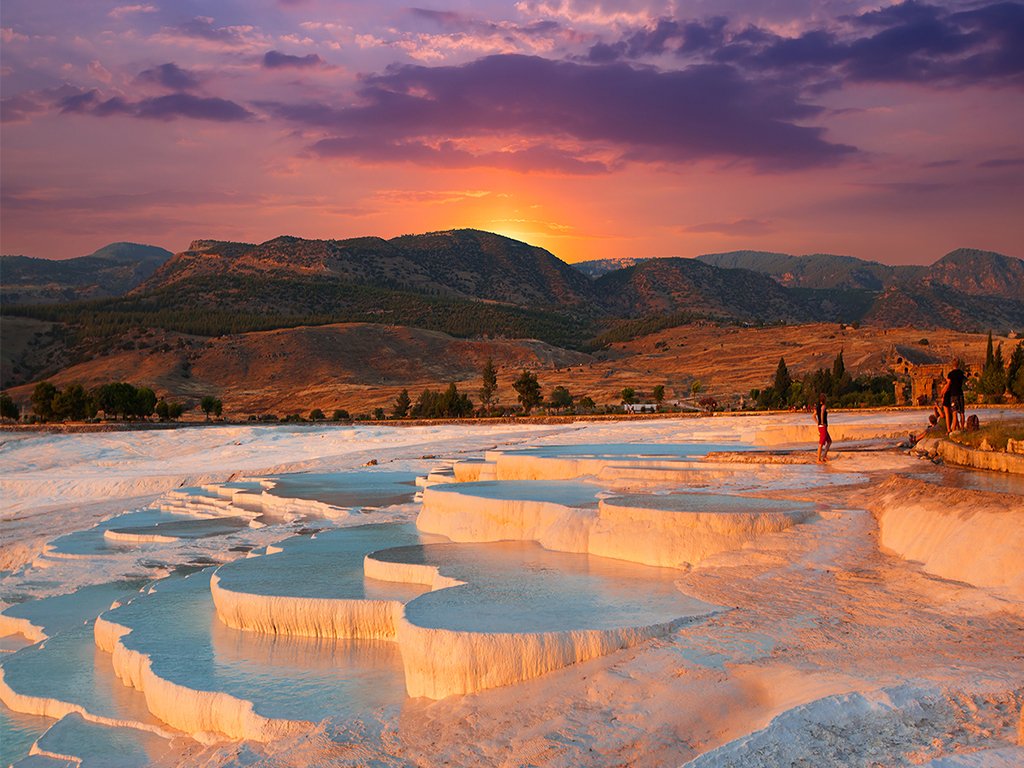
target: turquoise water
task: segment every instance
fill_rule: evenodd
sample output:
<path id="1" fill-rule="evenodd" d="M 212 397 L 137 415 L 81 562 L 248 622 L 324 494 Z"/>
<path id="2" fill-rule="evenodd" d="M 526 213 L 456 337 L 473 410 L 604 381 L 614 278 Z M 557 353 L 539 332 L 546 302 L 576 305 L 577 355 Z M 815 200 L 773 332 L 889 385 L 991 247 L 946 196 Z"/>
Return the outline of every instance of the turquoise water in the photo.
<path id="1" fill-rule="evenodd" d="M 239 560 L 221 566 L 217 572 L 221 585 L 231 590 L 257 594 L 307 597 L 361 599 L 387 599 L 405 602 L 421 594 L 427 588 L 417 585 L 396 584 L 363 578 L 363 559 L 366 554 L 378 548 L 421 543 L 422 539 L 413 524 L 376 524 L 329 531 L 312 536 L 296 536 L 281 543 L 282 552 L 264 556 Z"/>
<path id="2" fill-rule="evenodd" d="M 6 766 L 27 756 L 32 745 L 54 722 L 52 719 L 38 716 L 21 714 L 8 709 L 4 704 L 0 703 L 0 766 Z"/>
<path id="3" fill-rule="evenodd" d="M 367 469 L 357 471 L 324 473 L 304 473 L 288 474 L 272 477 L 276 487 L 266 490 L 269 494 L 281 497 L 319 501 L 341 507 L 388 506 L 412 501 L 418 489 L 415 484 L 417 473 Z"/>
<path id="4" fill-rule="evenodd" d="M 158 535 L 184 539 L 203 538 L 230 534 L 249 527 L 249 519 L 244 517 L 220 517 L 208 519 L 200 519 L 170 520 L 149 525 L 135 525 L 119 526 L 110 528 L 113 532 L 137 535 Z"/>
<path id="5" fill-rule="evenodd" d="M 432 486 L 431 492 L 452 493 L 472 497 L 507 500 L 538 501 L 546 501 L 574 507 L 596 507 L 598 503 L 597 494 L 603 490 L 598 486 L 575 480 L 570 481 L 489 481 L 471 482 Z"/>
<path id="6" fill-rule="evenodd" d="M 141 722 L 155 722 L 149 713 L 142 694 L 123 685 L 114 675 L 109 656 L 96 647 L 93 635 L 93 621 L 60 632 L 43 642 L 21 650 L 0 660 L 6 682 L 14 690 L 25 695 L 55 699 L 80 706 L 95 715 Z"/>
<path id="7" fill-rule="evenodd" d="M 268 636 L 228 629 L 217 620 L 209 591 L 210 569 L 179 579 L 168 579 L 158 583 L 151 592 L 106 615 L 110 619 L 134 630 L 122 640 L 127 647 L 149 655 L 153 671 L 159 676 L 195 690 L 223 692 L 253 702 L 256 712 L 268 717 L 317 721 L 327 717 L 362 715 L 388 705 L 400 704 L 405 698 L 404 676 L 397 644 L 374 641 Z"/>
<path id="8" fill-rule="evenodd" d="M 468 583 L 464 585 L 425 594 L 406 605 L 406 617 L 417 626 L 476 632 L 538 632 L 644 626 L 707 612 L 712 607 L 680 592 L 674 583 L 680 574 L 678 570 L 645 566 L 593 555 L 552 552 L 533 542 L 502 542 L 490 544 L 433 544 L 395 548 L 375 553 L 372 557 L 387 562 L 428 564 L 438 567 L 442 574 Z"/>
<path id="9" fill-rule="evenodd" d="M 195 522 L 196 518 L 190 515 L 166 512 L 154 509 L 145 509 L 131 512 L 108 519 L 89 529 L 75 532 L 54 539 L 48 543 L 55 554 L 78 556 L 100 556 L 142 546 L 128 542 L 113 542 L 104 538 L 104 533 L 107 529 L 120 528 L 151 528 L 156 525 L 168 523 L 186 523 Z"/>
<path id="10" fill-rule="evenodd" d="M 73 628 L 97 616 L 104 611 L 109 609 L 114 601 L 127 599 L 137 592 L 149 580 L 133 580 L 108 583 L 83 587 L 69 594 L 27 601 L 10 606 L 2 612 L 6 615 L 29 620 L 32 624 L 41 627 L 48 636 Z"/>
<path id="11" fill-rule="evenodd" d="M 654 495 L 649 494 L 614 497 L 606 500 L 606 504 L 610 506 L 635 507 L 668 511 L 733 514 L 767 512 L 789 513 L 793 512 L 810 513 L 815 508 L 812 503 L 784 500 L 749 497 L 725 494 L 695 493 L 674 493 Z"/>
<path id="12" fill-rule="evenodd" d="M 39 746 L 47 752 L 77 757 L 83 761 L 83 765 L 103 766 L 107 768 L 145 768 L 169 752 L 169 741 L 146 731 L 123 727 L 109 727 L 88 722 L 75 712 L 57 721 L 38 740 Z"/>

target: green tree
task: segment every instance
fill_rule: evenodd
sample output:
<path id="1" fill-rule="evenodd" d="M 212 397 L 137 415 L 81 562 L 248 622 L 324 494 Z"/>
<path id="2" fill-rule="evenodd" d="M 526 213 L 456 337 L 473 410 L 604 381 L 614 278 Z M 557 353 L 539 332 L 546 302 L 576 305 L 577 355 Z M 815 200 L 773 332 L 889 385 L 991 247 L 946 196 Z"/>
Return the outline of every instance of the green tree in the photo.
<path id="1" fill-rule="evenodd" d="M 986 396 L 986 400 L 997 403 L 1001 400 L 1007 384 L 1007 376 L 1003 359 L 1001 342 L 993 351 L 993 341 L 991 330 L 988 337 L 985 362 L 978 382 L 977 389 L 980 394 Z"/>
<path id="2" fill-rule="evenodd" d="M 659 384 L 654 386 L 652 392 L 653 398 L 656 404 L 660 407 L 664 400 L 665 394 L 665 385 Z"/>
<path id="3" fill-rule="evenodd" d="M 405 418 L 408 416 L 411 402 L 407 389 L 403 389 L 396 399 L 392 409 L 392 415 L 396 418 Z"/>
<path id="4" fill-rule="evenodd" d="M 489 357 L 486 361 L 481 372 L 482 380 L 482 386 L 480 390 L 480 396 L 481 404 L 484 409 L 489 409 L 497 389 L 497 372 L 494 366 L 492 358 Z"/>
<path id="5" fill-rule="evenodd" d="M 173 402 L 168 404 L 168 418 L 171 420 L 176 420 L 182 416 L 184 409 L 183 403 L 178 402 Z"/>
<path id="6" fill-rule="evenodd" d="M 626 387 L 621 390 L 620 396 L 622 404 L 633 404 L 636 400 L 636 394 L 634 388 L 630 387 Z"/>
<path id="7" fill-rule="evenodd" d="M 209 422 L 211 413 L 215 412 L 220 401 L 212 395 L 205 395 L 200 402 L 200 406 L 205 415 L 205 420 Z"/>
<path id="8" fill-rule="evenodd" d="M 690 388 L 691 394 L 696 395 L 702 392 L 704 388 L 702 384 L 699 380 L 694 380 L 692 383 Z"/>
<path id="9" fill-rule="evenodd" d="M 335 409 L 332 415 L 332 421 L 348 421 L 351 417 L 349 412 L 345 409 Z"/>
<path id="10" fill-rule="evenodd" d="M 54 417 L 53 407 L 53 401 L 58 392 L 57 388 L 48 381 L 42 381 L 37 383 L 34 389 L 30 400 L 33 412 L 40 420 L 47 421 Z"/>
<path id="11" fill-rule="evenodd" d="M 17 421 L 20 416 L 20 410 L 18 406 L 6 392 L 0 395 L 0 419 L 11 420 Z"/>
<path id="12" fill-rule="evenodd" d="M 312 421 L 317 421 L 324 420 L 327 418 L 322 410 L 323 409 L 315 408 L 310 411 L 309 418 Z"/>
<path id="13" fill-rule="evenodd" d="M 563 386 L 556 386 L 551 394 L 550 401 L 550 406 L 559 411 L 572 407 L 573 402 L 573 398 L 568 389 Z"/>
<path id="14" fill-rule="evenodd" d="M 136 389 L 133 399 L 133 414 L 138 417 L 142 418 L 146 418 L 153 413 L 157 401 L 157 397 L 152 389 L 143 386 Z"/>
<path id="15" fill-rule="evenodd" d="M 1020 401 L 1024 401 L 1024 340 L 1020 340 L 1011 354 L 1006 373 L 1007 388 L 1015 398 Z"/>
<path id="16" fill-rule="evenodd" d="M 517 393 L 518 399 L 524 410 L 527 415 L 542 401 L 541 388 L 536 375 L 524 369 L 520 375 L 513 383 L 513 388 Z"/>
<path id="17" fill-rule="evenodd" d="M 593 411 L 596 407 L 594 400 L 589 396 L 582 396 L 577 402 L 577 409 L 581 411 Z"/>
<path id="18" fill-rule="evenodd" d="M 170 406 L 165 399 L 161 398 L 156 404 L 155 409 L 154 409 L 157 416 L 161 421 L 167 421 L 170 417 Z"/>
<path id="19" fill-rule="evenodd" d="M 136 399 L 137 391 L 133 385 L 125 382 L 113 382 L 101 386 L 93 392 L 97 409 L 102 410 L 108 418 L 127 418 L 135 413 L 137 405 Z"/>
<path id="20" fill-rule="evenodd" d="M 386 416 L 385 409 L 381 407 L 376 407 L 374 411 L 374 417 L 377 421 L 385 420 Z"/>
<path id="21" fill-rule="evenodd" d="M 90 416 L 95 414 L 95 407 L 93 399 L 81 384 L 75 383 L 60 391 L 53 397 L 53 416 L 58 419 L 83 420 Z"/>

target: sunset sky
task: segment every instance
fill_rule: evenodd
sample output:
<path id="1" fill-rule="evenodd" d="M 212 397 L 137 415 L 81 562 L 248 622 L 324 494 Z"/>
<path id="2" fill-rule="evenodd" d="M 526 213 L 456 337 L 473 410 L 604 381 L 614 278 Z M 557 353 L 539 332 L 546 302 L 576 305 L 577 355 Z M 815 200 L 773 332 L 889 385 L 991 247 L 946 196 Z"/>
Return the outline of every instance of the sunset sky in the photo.
<path id="1" fill-rule="evenodd" d="M 685 256 L 740 249 L 844 253 L 891 263 L 929 263 L 956 246 L 972 246 L 1024 257 L 1024 2 L 874 3 L 839 0 L 680 0 L 673 2 L 558 0 L 329 3 L 323 0 L 143 0 L 127 4 L 94 0 L 4 0 L 2 15 L 2 253 L 61 258 L 85 254 L 111 241 L 130 240 L 181 251 L 196 237 L 261 242 L 282 234 L 321 238 L 403 234 L 462 227 L 492 230 L 545 247 L 567 261 L 618 256 Z"/>

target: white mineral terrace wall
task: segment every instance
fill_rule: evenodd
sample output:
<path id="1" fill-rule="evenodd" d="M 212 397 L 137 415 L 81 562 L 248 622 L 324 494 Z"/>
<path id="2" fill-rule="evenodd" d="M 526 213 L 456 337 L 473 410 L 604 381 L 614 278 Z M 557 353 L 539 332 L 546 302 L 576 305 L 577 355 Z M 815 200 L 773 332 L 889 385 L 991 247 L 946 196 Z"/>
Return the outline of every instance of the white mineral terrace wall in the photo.
<path id="1" fill-rule="evenodd" d="M 880 544 L 885 549 L 907 559 L 921 562 L 925 570 L 939 576 L 994 589 L 1011 598 L 1024 602 L 1024 507 L 1007 504 L 1008 495 L 945 487 L 908 478 L 896 477 L 879 487 L 868 502 L 878 518 Z"/>
<path id="2" fill-rule="evenodd" d="M 778 511 L 758 511 L 755 499 L 749 512 L 723 513 L 685 511 L 685 494 L 675 497 L 657 497 L 678 499 L 679 509 L 657 509 L 647 505 L 642 496 L 601 500 L 597 510 L 576 508 L 550 502 L 482 498 L 458 493 L 458 485 L 425 489 L 422 508 L 416 525 L 425 532 L 441 534 L 456 542 L 475 543 L 508 540 L 532 540 L 551 550 L 600 555 L 653 566 L 684 567 L 698 563 L 715 553 L 738 548 L 760 536 L 783 530 L 812 516 L 811 510 Z"/>
<path id="3" fill-rule="evenodd" d="M 403 609 L 397 620 L 399 649 L 402 655 L 407 694 L 435 699 L 518 683 L 573 664 L 592 659 L 670 632 L 676 627 L 693 619 L 685 618 L 648 626 L 593 630 L 509 633 L 467 632 L 417 626 L 405 618 Z M 366 575 L 378 579 L 431 585 L 435 589 L 461 585 L 459 581 L 440 575 L 435 566 L 390 562 L 376 559 L 372 554 L 365 559 Z"/>
<path id="4" fill-rule="evenodd" d="M 639 468 L 673 470 L 683 469 L 681 462 L 668 459 L 648 458 L 612 457 L 588 458 L 584 457 L 562 457 L 488 451 L 485 455 L 485 462 L 465 465 L 457 463 L 454 468 L 456 477 L 461 483 L 471 479 L 522 480 L 566 480 L 586 476 L 596 476 L 607 468 Z M 488 464 L 493 465 L 493 469 L 487 469 Z"/>
<path id="5" fill-rule="evenodd" d="M 736 549 L 764 535 L 784 530 L 813 516 L 811 509 L 788 511 L 757 511 L 755 499 L 751 511 L 729 513 L 664 510 L 647 506 L 644 497 L 632 496 L 601 500 L 599 508 L 599 515 L 590 532 L 588 550 L 593 554 L 628 560 L 648 565 L 680 568 L 697 564 L 717 553 Z M 681 508 L 685 510 L 685 496 L 682 496 Z"/>
<path id="6" fill-rule="evenodd" d="M 473 543 L 507 540 L 536 541 L 551 550 L 579 553 L 587 553 L 589 534 L 597 515 L 597 509 L 575 508 L 552 502 L 486 498 L 463 495 L 456 484 L 424 489 L 422 509 L 417 519 L 417 527 L 422 531 L 441 534 L 456 542 Z"/>
<path id="7" fill-rule="evenodd" d="M 219 619 L 229 627 L 266 634 L 277 634 L 315 637 L 380 639 L 394 640 L 396 636 L 396 618 L 401 614 L 403 606 L 399 601 L 272 596 L 232 591 L 222 586 L 216 572 L 211 579 L 210 589 Z"/>
<path id="8" fill-rule="evenodd" d="M 114 673 L 126 684 L 143 692 L 149 710 L 155 717 L 201 741 L 208 741 L 222 735 L 237 739 L 248 739 L 267 742 L 307 729 L 313 725 L 309 722 L 267 718 L 256 713 L 251 702 L 220 692 L 202 691 L 189 688 L 161 677 L 153 672 L 150 658 L 146 654 L 127 648 L 122 639 L 132 631 L 128 628 L 101 617 L 96 620 L 94 631 L 97 647 L 111 654 Z"/>
<path id="9" fill-rule="evenodd" d="M 171 733 L 154 725 L 133 720 L 108 717 L 90 712 L 82 705 L 53 698 L 36 696 L 20 693 L 11 688 L 4 678 L 4 670 L 0 667 L 0 701 L 11 710 L 20 713 L 58 719 L 74 712 L 90 722 L 113 727 L 128 727 L 149 732 L 169 738 Z"/>
<path id="10" fill-rule="evenodd" d="M 398 635 L 408 695 L 435 699 L 518 683 L 575 663 L 595 658 L 671 632 L 676 622 L 641 627 L 599 630 L 523 633 L 482 633 L 418 627 L 404 618 L 399 622 Z"/>

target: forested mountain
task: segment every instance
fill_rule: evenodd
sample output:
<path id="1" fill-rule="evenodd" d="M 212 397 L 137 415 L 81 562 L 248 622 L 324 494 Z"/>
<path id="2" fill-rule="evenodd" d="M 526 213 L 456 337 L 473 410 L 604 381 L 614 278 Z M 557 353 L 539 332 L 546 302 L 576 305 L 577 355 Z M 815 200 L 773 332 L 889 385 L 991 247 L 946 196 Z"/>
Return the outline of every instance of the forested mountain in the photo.
<path id="1" fill-rule="evenodd" d="M 205 337 L 338 323 L 372 323 L 440 331 L 458 338 L 538 339 L 563 348 L 587 350 L 696 320 L 752 325 L 819 321 L 999 332 L 1024 329 L 1024 261 L 996 253 L 964 249 L 949 253 L 930 267 L 892 267 L 843 256 L 794 256 L 746 251 L 700 257 L 643 259 L 591 279 L 545 250 L 495 234 L 473 230 L 457 230 L 385 239 L 311 240 L 284 236 L 259 244 L 196 240 L 188 249 L 165 260 L 166 251 L 117 243 L 89 256 L 60 262 L 5 256 L 3 263 L 3 314 L 46 322 L 32 351 L 5 359 L 5 381 L 25 381 L 63 361 L 83 361 L 119 348 L 148 329 Z M 4 325 L 4 342 L 13 333 L 10 321 Z"/>
<path id="2" fill-rule="evenodd" d="M 800 256 L 778 253 L 754 251 L 736 251 L 732 252 L 700 255 L 697 259 L 707 264 L 719 267 L 748 269 L 768 275 L 784 286 L 815 289 L 856 289 L 878 291 L 915 279 L 925 272 L 926 267 L 912 266 L 892 266 L 848 256 L 828 254 L 815 254 Z"/>
<path id="3" fill-rule="evenodd" d="M 801 321 L 807 319 L 808 312 L 787 290 L 768 277 L 746 269 L 721 269 L 692 259 L 674 258 L 660 258 L 642 261 L 634 266 L 607 273 L 593 283 L 602 306 L 611 314 L 618 317 L 638 317 L 686 312 L 699 316 L 715 317 L 753 322 Z"/>
<path id="4" fill-rule="evenodd" d="M 121 296 L 138 285 L 153 274 L 159 266 L 173 256 L 171 252 L 155 246 L 120 242 L 104 246 L 90 255 L 62 260 L 41 259 L 24 256 L 0 256 L 0 297 L 4 304 L 17 304 L 61 302 Z"/>

